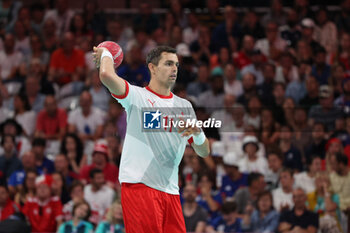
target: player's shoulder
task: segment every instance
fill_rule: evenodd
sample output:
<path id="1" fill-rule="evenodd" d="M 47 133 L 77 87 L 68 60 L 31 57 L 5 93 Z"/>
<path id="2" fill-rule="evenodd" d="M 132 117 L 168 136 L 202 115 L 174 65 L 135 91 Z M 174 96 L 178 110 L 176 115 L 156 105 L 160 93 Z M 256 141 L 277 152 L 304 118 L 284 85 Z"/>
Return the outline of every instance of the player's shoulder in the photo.
<path id="1" fill-rule="evenodd" d="M 173 95 L 174 101 L 175 101 L 186 107 L 192 107 L 192 103 L 187 99 L 180 97 L 174 94 Z"/>

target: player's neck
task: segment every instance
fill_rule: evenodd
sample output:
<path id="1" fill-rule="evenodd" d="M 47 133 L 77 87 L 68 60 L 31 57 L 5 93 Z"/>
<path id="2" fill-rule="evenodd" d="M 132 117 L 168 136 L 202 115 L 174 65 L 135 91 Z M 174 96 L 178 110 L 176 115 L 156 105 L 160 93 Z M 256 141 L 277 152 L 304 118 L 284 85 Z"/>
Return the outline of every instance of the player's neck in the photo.
<path id="1" fill-rule="evenodd" d="M 152 82 L 152 78 L 148 86 L 151 90 L 160 95 L 165 96 L 169 96 L 171 91 L 170 92 L 170 87 L 166 87 L 156 83 L 157 82 Z"/>

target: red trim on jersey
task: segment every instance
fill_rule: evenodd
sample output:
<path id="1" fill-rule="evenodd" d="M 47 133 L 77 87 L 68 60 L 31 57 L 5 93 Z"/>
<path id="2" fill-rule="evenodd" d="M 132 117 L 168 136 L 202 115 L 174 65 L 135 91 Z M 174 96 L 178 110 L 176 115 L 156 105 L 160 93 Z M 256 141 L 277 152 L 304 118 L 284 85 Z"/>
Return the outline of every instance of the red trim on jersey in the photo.
<path id="1" fill-rule="evenodd" d="M 124 82 L 125 80 L 126 89 L 125 94 L 121 95 L 116 95 L 112 93 L 111 94 L 113 97 L 118 99 L 122 99 L 126 98 L 129 92 L 129 85 L 127 81 L 125 79 Z"/>
<path id="2" fill-rule="evenodd" d="M 157 93 L 151 89 L 149 88 L 151 87 L 147 86 L 145 88 L 152 93 L 156 95 L 161 98 L 165 99 L 169 99 L 173 97 L 173 93 L 171 91 L 170 94 L 168 96 L 162 95 Z"/>
<path id="3" fill-rule="evenodd" d="M 188 139 L 188 142 L 190 145 L 194 142 L 193 137 L 192 137 Z"/>

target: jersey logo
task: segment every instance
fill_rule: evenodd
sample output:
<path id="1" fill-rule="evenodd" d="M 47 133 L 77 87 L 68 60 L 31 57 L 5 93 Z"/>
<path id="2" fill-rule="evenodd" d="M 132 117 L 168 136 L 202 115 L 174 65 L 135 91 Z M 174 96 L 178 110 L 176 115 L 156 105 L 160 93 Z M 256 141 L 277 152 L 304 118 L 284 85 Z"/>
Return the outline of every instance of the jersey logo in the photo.
<path id="1" fill-rule="evenodd" d="M 161 127 L 161 117 L 162 113 L 159 112 L 159 110 L 155 111 L 147 111 L 143 112 L 143 123 L 144 129 L 160 129 Z"/>
<path id="2" fill-rule="evenodd" d="M 152 102 L 150 99 L 147 99 L 151 104 L 153 108 L 154 106 L 155 101 Z"/>

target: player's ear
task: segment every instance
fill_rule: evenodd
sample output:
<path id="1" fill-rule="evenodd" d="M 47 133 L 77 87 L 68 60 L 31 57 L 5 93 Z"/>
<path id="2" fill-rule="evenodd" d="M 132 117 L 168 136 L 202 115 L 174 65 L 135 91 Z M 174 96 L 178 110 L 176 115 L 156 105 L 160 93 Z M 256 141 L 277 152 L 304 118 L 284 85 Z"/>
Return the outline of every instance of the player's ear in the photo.
<path id="1" fill-rule="evenodd" d="M 155 71 L 155 65 L 151 63 L 148 63 L 148 67 L 150 71 L 151 75 L 153 75 Z"/>

